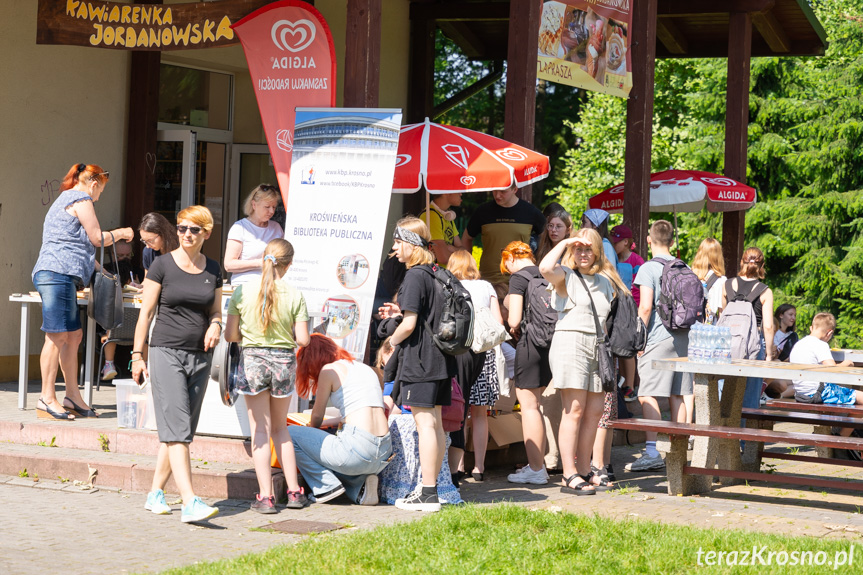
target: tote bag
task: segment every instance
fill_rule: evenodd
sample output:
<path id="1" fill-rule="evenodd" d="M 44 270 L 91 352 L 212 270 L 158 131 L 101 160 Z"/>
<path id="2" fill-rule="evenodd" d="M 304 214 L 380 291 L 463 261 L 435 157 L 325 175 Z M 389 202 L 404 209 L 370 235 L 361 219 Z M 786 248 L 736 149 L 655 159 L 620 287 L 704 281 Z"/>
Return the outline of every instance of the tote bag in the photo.
<path id="1" fill-rule="evenodd" d="M 473 339 L 470 349 L 475 353 L 481 353 L 492 349 L 510 338 L 503 325 L 497 322 L 488 306 L 475 309 Z"/>
<path id="2" fill-rule="evenodd" d="M 100 269 L 95 275 L 91 288 L 88 309 L 88 316 L 92 318 L 105 330 L 111 330 L 121 326 L 123 322 L 123 311 L 122 288 L 119 275 L 110 273 L 105 270 L 104 263 L 105 247 L 102 241 L 100 260 Z M 113 234 L 109 232 L 112 239 L 113 262 L 117 262 L 117 258 Z"/>
<path id="3" fill-rule="evenodd" d="M 603 392 L 612 392 L 616 391 L 617 381 L 612 354 L 609 346 L 607 337 L 601 327 L 593 300 L 588 287 L 581 273 L 576 269 L 574 271 L 588 295 L 595 324 L 597 341 L 597 349 L 596 354 L 598 365 L 598 373 L 602 386 Z"/>

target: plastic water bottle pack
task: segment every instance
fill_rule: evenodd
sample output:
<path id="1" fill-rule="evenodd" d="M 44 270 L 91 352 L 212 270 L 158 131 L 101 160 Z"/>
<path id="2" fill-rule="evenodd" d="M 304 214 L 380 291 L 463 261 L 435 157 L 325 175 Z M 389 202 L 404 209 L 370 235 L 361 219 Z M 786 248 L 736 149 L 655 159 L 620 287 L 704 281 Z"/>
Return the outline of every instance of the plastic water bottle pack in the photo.
<path id="1" fill-rule="evenodd" d="M 731 334 L 729 328 L 699 323 L 695 323 L 689 333 L 688 357 L 690 361 L 696 363 L 715 364 L 731 362 Z"/>

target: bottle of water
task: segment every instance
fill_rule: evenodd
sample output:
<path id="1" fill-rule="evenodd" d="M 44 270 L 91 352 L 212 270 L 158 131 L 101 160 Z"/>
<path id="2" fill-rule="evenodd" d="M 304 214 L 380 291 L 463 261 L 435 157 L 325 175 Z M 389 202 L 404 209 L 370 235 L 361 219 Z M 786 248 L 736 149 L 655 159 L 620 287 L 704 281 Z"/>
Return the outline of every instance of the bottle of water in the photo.
<path id="1" fill-rule="evenodd" d="M 704 359 L 704 352 L 705 352 L 703 339 L 703 324 L 699 323 L 695 323 L 689 333 L 688 352 L 689 361 L 697 363 L 703 363 Z"/>
<path id="2" fill-rule="evenodd" d="M 703 362 L 707 364 L 712 363 L 712 359 L 713 339 L 711 330 L 709 325 L 704 324 L 702 328 L 703 352 Z"/>
<path id="3" fill-rule="evenodd" d="M 717 363 L 727 364 L 731 362 L 731 355 L 730 328 L 722 326 L 718 328 Z"/>

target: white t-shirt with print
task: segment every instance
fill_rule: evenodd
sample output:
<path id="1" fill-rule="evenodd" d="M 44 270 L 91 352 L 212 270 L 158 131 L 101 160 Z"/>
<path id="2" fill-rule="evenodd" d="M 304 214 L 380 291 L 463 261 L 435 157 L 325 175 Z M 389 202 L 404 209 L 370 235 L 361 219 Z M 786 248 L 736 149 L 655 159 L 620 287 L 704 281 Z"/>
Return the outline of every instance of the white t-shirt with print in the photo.
<path id="1" fill-rule="evenodd" d="M 819 365 L 824 361 L 829 359 L 833 359 L 829 344 L 809 334 L 796 343 L 792 349 L 788 360 L 792 363 Z M 793 380 L 795 392 L 807 395 L 812 395 L 816 393 L 819 386 L 819 382 L 802 380 Z"/>
<path id="2" fill-rule="evenodd" d="M 268 242 L 274 239 L 283 238 L 284 234 L 282 227 L 275 221 L 269 220 L 266 227 L 260 227 L 254 224 L 246 217 L 237 222 L 230 228 L 227 239 L 239 241 L 242 245 L 242 250 L 239 257 L 240 260 L 252 260 L 261 259 Z M 233 273 L 231 279 L 231 285 L 239 285 L 261 276 L 260 269 Z"/>

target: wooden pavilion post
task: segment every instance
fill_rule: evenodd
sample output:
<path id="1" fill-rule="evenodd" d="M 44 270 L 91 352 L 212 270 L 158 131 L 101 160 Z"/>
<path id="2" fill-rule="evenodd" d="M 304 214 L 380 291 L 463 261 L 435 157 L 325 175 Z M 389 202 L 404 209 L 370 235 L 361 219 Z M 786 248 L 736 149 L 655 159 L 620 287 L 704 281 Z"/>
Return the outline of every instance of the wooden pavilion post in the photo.
<path id="1" fill-rule="evenodd" d="M 141 218 L 155 209 L 155 176 L 161 52 L 155 51 L 134 51 L 131 55 L 131 65 L 128 119 L 124 216 L 124 225 L 137 229 Z"/>
<path id="2" fill-rule="evenodd" d="M 728 64 L 726 126 L 724 175 L 746 184 L 749 107 L 750 74 L 752 35 L 752 20 L 750 14 L 745 12 L 730 13 L 730 20 L 728 46 Z M 726 268 L 726 276 L 731 277 L 737 274 L 740 257 L 744 248 L 745 211 L 735 211 L 723 213 L 723 252 Z"/>
<path id="3" fill-rule="evenodd" d="M 652 129 L 654 94 L 657 18 L 657 0 L 641 0 L 632 4 L 632 57 L 633 85 L 627 105 L 624 195 L 624 222 L 632 229 L 635 241 L 645 259 L 649 258 L 646 239 L 649 222 L 649 186 L 651 171 Z"/>
<path id="4" fill-rule="evenodd" d="M 346 52 L 344 80 L 344 107 L 377 107 L 379 99 L 382 0 L 347 0 Z"/>
<path id="5" fill-rule="evenodd" d="M 542 3 L 535 0 L 510 0 L 507 63 L 507 84 L 505 98 L 505 117 L 504 136 L 509 141 L 533 150 L 535 125 L 538 37 Z M 531 202 L 531 185 L 519 189 L 518 196 L 526 201 Z"/>

